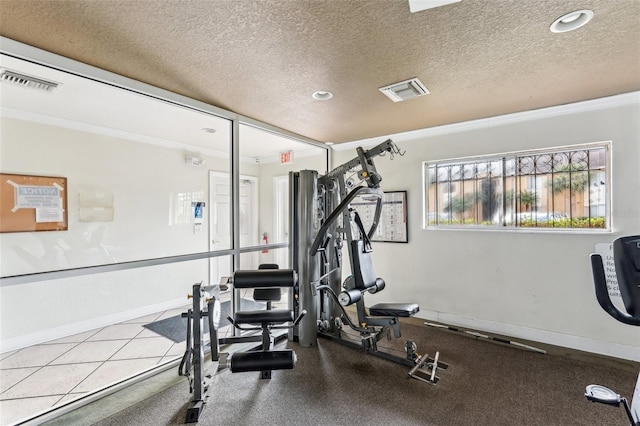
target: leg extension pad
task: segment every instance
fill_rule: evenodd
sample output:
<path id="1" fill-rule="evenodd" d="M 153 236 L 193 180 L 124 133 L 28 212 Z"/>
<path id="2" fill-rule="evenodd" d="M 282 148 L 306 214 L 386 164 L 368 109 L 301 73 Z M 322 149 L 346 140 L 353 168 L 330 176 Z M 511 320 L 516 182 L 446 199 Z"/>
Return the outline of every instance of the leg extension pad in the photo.
<path id="1" fill-rule="evenodd" d="M 290 350 L 267 351 L 234 353 L 231 358 L 230 367 L 232 373 L 243 372 L 270 370 L 293 369 L 297 360 L 294 350 Z"/>

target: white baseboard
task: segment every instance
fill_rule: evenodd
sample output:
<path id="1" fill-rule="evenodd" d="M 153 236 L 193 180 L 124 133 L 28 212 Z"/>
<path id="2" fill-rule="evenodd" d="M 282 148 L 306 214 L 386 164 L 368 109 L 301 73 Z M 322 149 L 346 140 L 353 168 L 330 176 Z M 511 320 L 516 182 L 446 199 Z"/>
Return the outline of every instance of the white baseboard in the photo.
<path id="1" fill-rule="evenodd" d="M 421 310 L 416 317 L 423 319 L 466 328 L 483 332 L 494 333 L 515 338 L 519 338 L 618 358 L 640 362 L 640 351 L 638 346 L 624 345 L 598 340 L 537 329 L 483 320 L 474 319 L 435 311 L 429 311 Z M 166 310 L 180 307 L 185 305 L 184 297 L 114 314 L 36 332 L 7 339 L 0 341 L 0 353 L 11 351 L 54 340 L 141 317 Z"/>
<path id="2" fill-rule="evenodd" d="M 434 321 L 454 326 L 463 327 L 478 331 L 491 333 L 543 343 L 622 359 L 640 362 L 640 348 L 637 346 L 625 345 L 604 341 L 543 330 L 483 320 L 474 319 L 435 311 L 428 311 L 422 310 L 415 316 L 423 319 Z"/>
<path id="3" fill-rule="evenodd" d="M 5 339 L 0 341 L 0 353 L 11 351 L 38 344 L 67 337 L 73 335 L 119 323 L 159 312 L 184 306 L 187 304 L 184 297 L 171 300 L 126 311 L 61 326 L 11 338 Z"/>

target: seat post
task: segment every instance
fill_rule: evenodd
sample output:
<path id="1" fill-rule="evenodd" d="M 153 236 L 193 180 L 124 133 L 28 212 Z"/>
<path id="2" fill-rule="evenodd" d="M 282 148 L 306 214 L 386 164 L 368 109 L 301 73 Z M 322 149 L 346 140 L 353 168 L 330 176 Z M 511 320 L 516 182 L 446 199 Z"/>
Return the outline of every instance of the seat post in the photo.
<path id="1" fill-rule="evenodd" d="M 270 332 L 268 323 L 262 323 L 262 347 L 263 351 L 269 351 L 273 350 L 274 340 L 274 339 Z"/>

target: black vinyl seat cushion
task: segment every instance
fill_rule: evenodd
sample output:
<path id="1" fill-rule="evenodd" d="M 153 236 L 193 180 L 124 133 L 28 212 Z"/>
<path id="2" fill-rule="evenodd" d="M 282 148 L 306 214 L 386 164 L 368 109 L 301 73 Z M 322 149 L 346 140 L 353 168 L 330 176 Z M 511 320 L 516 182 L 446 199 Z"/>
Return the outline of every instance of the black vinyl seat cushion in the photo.
<path id="1" fill-rule="evenodd" d="M 232 354 L 230 366 L 232 373 L 254 371 L 272 370 L 293 369 L 297 361 L 296 353 L 290 349 L 284 350 L 272 351 L 238 352 Z"/>
<path id="2" fill-rule="evenodd" d="M 383 316 L 406 317 L 410 317 L 416 314 L 419 310 L 419 305 L 415 303 L 380 303 L 370 307 L 369 312 L 371 316 Z"/>
<path id="3" fill-rule="evenodd" d="M 281 288 L 255 288 L 253 295 L 254 300 L 259 301 L 281 301 Z"/>
<path id="4" fill-rule="evenodd" d="M 279 324 L 295 320 L 294 319 L 294 313 L 292 310 L 278 309 L 273 310 L 264 310 L 244 311 L 236 312 L 234 319 L 234 322 L 238 324 L 261 324 L 265 323 L 274 324 Z"/>

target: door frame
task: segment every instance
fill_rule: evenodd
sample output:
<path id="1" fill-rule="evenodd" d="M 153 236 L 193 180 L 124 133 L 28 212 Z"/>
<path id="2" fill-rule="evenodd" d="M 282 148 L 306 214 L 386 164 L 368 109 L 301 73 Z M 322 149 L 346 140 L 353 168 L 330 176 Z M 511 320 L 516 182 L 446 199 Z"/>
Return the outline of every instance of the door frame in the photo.
<path id="1" fill-rule="evenodd" d="M 209 223 L 208 247 L 210 251 L 236 250 L 242 247 L 241 243 L 233 238 L 235 234 L 233 230 L 232 223 L 229 224 L 230 233 L 229 235 L 230 243 L 228 247 L 220 248 L 214 250 L 213 244 L 213 229 L 212 222 L 214 211 L 215 197 L 213 181 L 216 178 L 221 178 L 229 181 L 229 218 L 233 212 L 232 206 L 233 202 L 232 177 L 230 173 L 213 170 L 209 170 L 208 177 L 208 183 Z M 257 176 L 239 175 L 241 185 L 245 181 L 251 182 L 251 196 L 252 208 L 251 217 L 249 218 L 250 224 L 248 232 L 253 243 L 247 246 L 259 245 L 259 237 L 258 233 L 259 227 L 259 201 L 258 180 Z M 213 275 L 218 273 L 210 264 L 209 279 L 209 283 L 216 283 L 218 278 Z M 233 262 L 230 258 L 229 267 L 230 274 L 234 271 Z"/>

